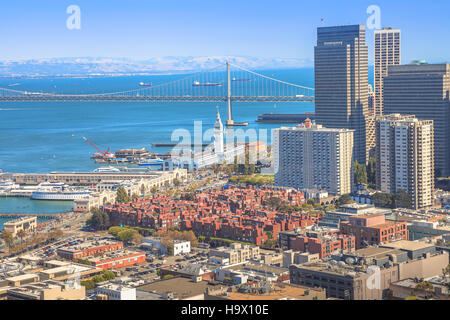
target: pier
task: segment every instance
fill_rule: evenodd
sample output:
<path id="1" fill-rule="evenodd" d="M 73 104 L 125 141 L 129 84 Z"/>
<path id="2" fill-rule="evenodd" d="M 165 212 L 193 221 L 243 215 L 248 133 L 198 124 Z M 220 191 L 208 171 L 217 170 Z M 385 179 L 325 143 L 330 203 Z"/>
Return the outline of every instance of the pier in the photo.
<path id="1" fill-rule="evenodd" d="M 15 219 L 23 217 L 37 217 L 38 219 L 45 220 L 49 220 L 54 219 L 57 215 L 61 214 L 65 214 L 65 213 L 45 214 L 36 214 L 18 213 L 0 213 L 0 218 L 9 219 Z"/>

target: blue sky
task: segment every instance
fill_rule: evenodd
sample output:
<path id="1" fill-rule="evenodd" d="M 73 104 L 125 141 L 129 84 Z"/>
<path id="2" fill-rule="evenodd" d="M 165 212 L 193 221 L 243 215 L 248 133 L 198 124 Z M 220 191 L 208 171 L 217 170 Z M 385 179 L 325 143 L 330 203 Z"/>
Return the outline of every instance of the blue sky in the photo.
<path id="1" fill-rule="evenodd" d="M 316 27 L 351 24 L 365 24 L 368 17 L 366 10 L 370 5 L 378 5 L 381 9 L 381 25 L 402 29 L 402 43 L 403 64 L 415 59 L 424 59 L 430 62 L 445 62 L 450 60 L 450 20 L 448 16 L 450 9 L 450 0 L 421 1 L 415 0 L 315 0 L 311 1 L 289 0 L 124 0 L 38 0 L 19 0 L 0 2 L 0 29 L 2 33 L 2 44 L 0 52 L 0 60 L 37 58 L 98 56 L 107 57 L 126 57 L 136 59 L 165 56 L 193 56 L 238 55 L 267 58 L 272 57 L 313 59 L 313 49 L 316 39 Z M 66 8 L 73 3 L 81 8 L 81 30 L 68 30 L 66 26 L 67 15 Z M 372 50 L 373 30 L 368 30 L 367 42 Z"/>

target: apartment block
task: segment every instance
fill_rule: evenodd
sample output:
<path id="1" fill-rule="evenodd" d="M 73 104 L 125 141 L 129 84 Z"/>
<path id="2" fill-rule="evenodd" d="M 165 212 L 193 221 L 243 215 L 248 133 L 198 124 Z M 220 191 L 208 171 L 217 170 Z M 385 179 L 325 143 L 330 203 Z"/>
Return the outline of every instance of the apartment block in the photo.
<path id="1" fill-rule="evenodd" d="M 388 73 L 388 66 L 401 65 L 401 31 L 393 29 L 390 27 L 379 30 L 375 30 L 374 34 L 374 107 L 373 111 L 375 116 L 383 116 L 383 79 Z"/>
<path id="2" fill-rule="evenodd" d="M 273 146 L 274 157 L 275 185 L 303 189 L 308 188 L 325 190 L 329 193 L 337 195 L 351 194 L 353 182 L 353 138 L 354 130 L 344 129 L 331 129 L 312 123 L 308 118 L 304 123 L 293 128 L 283 127 L 274 131 Z"/>
<path id="3" fill-rule="evenodd" d="M 433 205 L 434 179 L 434 129 L 432 120 L 419 120 L 411 115 L 390 114 L 382 117 L 377 121 L 377 147 L 376 151 L 377 163 L 377 189 L 387 193 L 395 193 L 402 190 L 409 194 L 410 198 L 410 204 L 413 209 L 429 207 Z"/>

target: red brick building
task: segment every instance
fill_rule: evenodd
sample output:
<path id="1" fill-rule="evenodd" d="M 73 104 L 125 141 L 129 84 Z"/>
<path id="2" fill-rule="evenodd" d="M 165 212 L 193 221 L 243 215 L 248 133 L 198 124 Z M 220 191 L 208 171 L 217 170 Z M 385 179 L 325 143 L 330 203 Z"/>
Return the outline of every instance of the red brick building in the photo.
<path id="1" fill-rule="evenodd" d="M 372 245 L 391 242 L 395 240 L 408 240 L 407 222 L 402 222 L 386 221 L 384 215 L 364 215 L 362 216 L 349 217 L 349 221 L 341 223 L 340 230 L 343 234 L 347 234 L 354 235 L 356 239 L 356 248 L 359 249 L 364 247 L 367 245 Z"/>
<path id="2" fill-rule="evenodd" d="M 136 252 L 122 251 L 120 252 L 112 253 L 107 255 L 89 259 L 94 266 L 105 269 L 105 270 L 123 268 L 132 266 L 136 264 L 141 264 L 146 262 L 146 257 L 145 252 Z"/>
<path id="3" fill-rule="evenodd" d="M 70 245 L 57 249 L 57 253 L 60 257 L 72 260 L 92 256 L 96 256 L 104 254 L 110 252 L 114 252 L 123 249 L 123 243 L 121 242 L 105 240 L 100 241 L 92 241 L 70 246 Z"/>

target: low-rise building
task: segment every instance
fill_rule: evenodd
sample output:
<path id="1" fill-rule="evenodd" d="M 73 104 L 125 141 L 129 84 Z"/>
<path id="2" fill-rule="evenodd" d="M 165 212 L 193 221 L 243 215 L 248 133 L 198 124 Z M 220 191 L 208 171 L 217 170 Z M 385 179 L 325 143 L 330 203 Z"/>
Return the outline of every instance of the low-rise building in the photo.
<path id="1" fill-rule="evenodd" d="M 443 269 L 448 265 L 449 252 L 433 252 L 431 248 L 425 244 L 407 241 L 400 241 L 390 247 L 372 247 L 359 250 L 350 255 L 340 255 L 329 261 L 290 266 L 290 279 L 291 283 L 315 287 L 321 287 L 327 289 L 327 297 L 354 300 L 375 300 L 388 298 L 390 284 L 409 278 L 424 278 L 433 277 L 441 274 Z"/>
<path id="2" fill-rule="evenodd" d="M 10 221 L 4 223 L 4 230 L 5 230 L 11 233 L 13 237 L 17 236 L 18 232 L 22 230 L 28 233 L 30 233 L 35 232 L 35 231 L 37 227 L 37 217 L 24 217 Z"/>
<path id="3" fill-rule="evenodd" d="M 343 234 L 351 235 L 355 235 L 356 247 L 357 249 L 372 245 L 381 244 L 403 239 L 404 240 L 408 240 L 407 222 L 402 222 L 386 221 L 385 215 L 379 214 L 371 214 L 369 215 L 361 215 L 350 217 L 349 221 L 341 223 L 340 229 Z"/>
<path id="4" fill-rule="evenodd" d="M 146 257 L 145 252 L 138 252 L 126 250 L 120 251 L 107 253 L 101 256 L 87 258 L 92 264 L 93 266 L 107 270 L 111 269 L 115 269 L 133 266 L 133 265 L 137 264 L 141 264 L 146 262 Z"/>
<path id="5" fill-rule="evenodd" d="M 114 241 L 108 240 L 96 240 L 94 241 L 84 242 L 80 244 L 73 245 L 69 245 L 62 247 L 58 248 L 57 253 L 60 257 L 71 260 L 84 258 L 84 257 L 101 255 L 105 253 L 117 251 L 123 249 L 123 242 Z"/>
<path id="6" fill-rule="evenodd" d="M 108 300 L 136 300 L 136 289 L 121 285 L 119 284 L 110 283 L 102 285 L 101 285 L 96 288 L 96 291 L 97 295 L 104 295 L 108 297 Z"/>
<path id="7" fill-rule="evenodd" d="M 86 298 L 85 287 L 77 284 L 69 284 L 57 281 L 48 280 L 48 281 L 39 282 L 18 287 L 9 289 L 7 292 L 7 299 L 10 300 L 80 300 Z"/>
<path id="8" fill-rule="evenodd" d="M 259 282 L 252 284 L 246 284 L 235 287 L 214 291 L 210 290 L 205 295 L 205 300 L 238 300 L 242 301 L 247 300 L 326 300 L 326 294 L 325 289 L 319 288 L 310 288 L 291 284 L 272 282 Z"/>
<path id="9" fill-rule="evenodd" d="M 228 259 L 230 264 L 235 264 L 244 262 L 250 259 L 260 259 L 260 250 L 258 246 L 243 245 L 238 243 L 234 243 L 227 247 L 221 247 L 209 250 L 209 257 L 220 257 Z"/>

